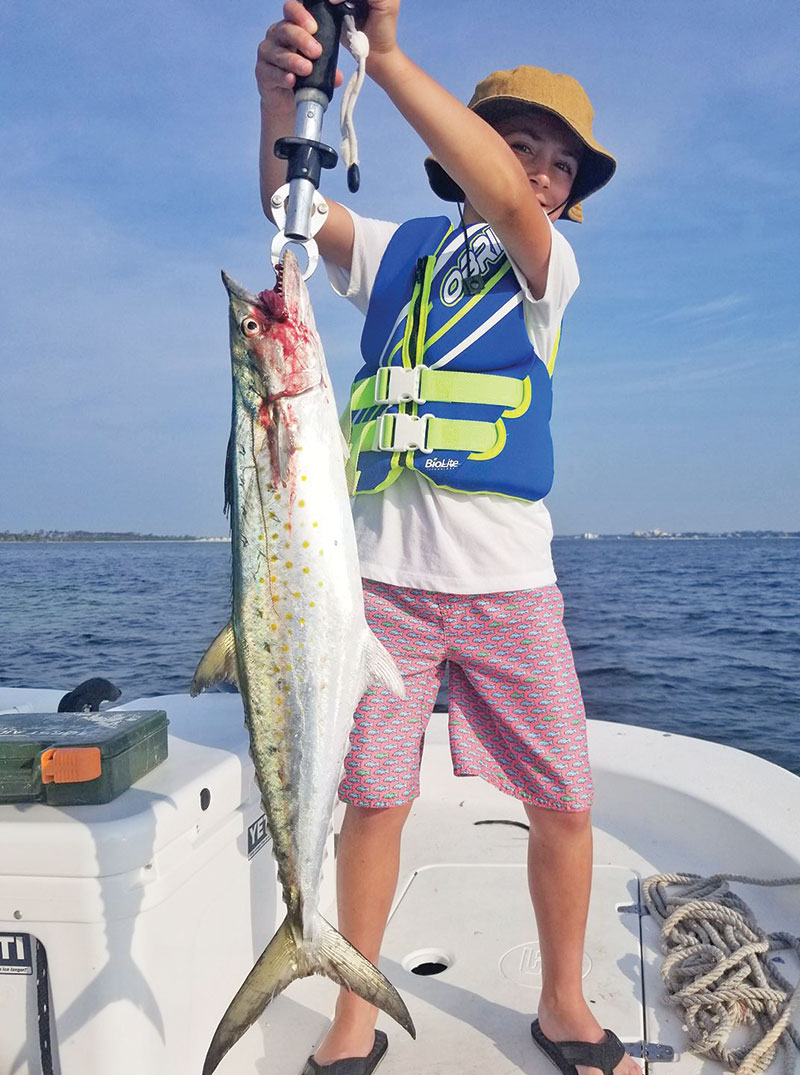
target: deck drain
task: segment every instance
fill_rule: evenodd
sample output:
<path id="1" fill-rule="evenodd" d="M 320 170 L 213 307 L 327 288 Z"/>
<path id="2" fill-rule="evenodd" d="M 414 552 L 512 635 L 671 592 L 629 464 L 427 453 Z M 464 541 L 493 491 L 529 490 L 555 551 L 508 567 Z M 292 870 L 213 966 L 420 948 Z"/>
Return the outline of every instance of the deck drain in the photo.
<path id="1" fill-rule="evenodd" d="M 428 948 L 412 952 L 403 959 L 402 964 L 405 970 L 420 976 L 431 976 L 441 974 L 454 964 L 452 957 L 438 949 Z"/>

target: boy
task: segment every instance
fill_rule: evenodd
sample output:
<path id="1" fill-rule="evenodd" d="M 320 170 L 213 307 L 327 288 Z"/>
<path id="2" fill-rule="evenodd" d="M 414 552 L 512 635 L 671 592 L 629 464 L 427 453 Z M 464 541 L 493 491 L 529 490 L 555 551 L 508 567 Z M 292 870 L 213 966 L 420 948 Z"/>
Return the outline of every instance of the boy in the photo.
<path id="1" fill-rule="evenodd" d="M 431 149 L 425 168 L 436 194 L 464 204 L 459 231 L 441 217 L 396 225 L 359 218 L 334 202 L 316 239 L 334 287 L 368 314 L 362 345 L 365 361 L 351 395 L 353 507 L 369 622 L 397 661 L 409 696 L 403 704 L 381 691 L 368 693 L 359 707 L 340 793 L 348 805 L 339 842 L 337 882 L 340 931 L 376 964 L 397 881 L 401 830 L 418 790 L 418 767 L 424 729 L 445 660 L 449 661 L 451 745 L 456 773 L 481 776 L 523 802 L 530 823 L 529 880 L 542 952 L 543 988 L 532 1037 L 558 1068 L 569 1075 L 637 1075 L 639 1070 L 612 1033 L 601 1029 L 582 996 L 581 969 L 591 876 L 591 788 L 582 705 L 550 556 L 551 523 L 542 499 L 551 487 L 550 382 L 562 313 L 579 280 L 571 247 L 551 223 L 563 215 L 581 220 L 580 201 L 610 179 L 616 163 L 592 138 L 590 102 L 574 80 L 532 67 L 495 73 L 479 85 L 467 109 L 409 60 L 397 46 L 396 26 L 400 0 L 369 0 L 367 71 Z M 262 101 L 261 190 L 265 212 L 286 171 L 273 154 L 274 141 L 294 130 L 294 76 L 307 74 L 320 52 L 313 19 L 298 0 L 286 0 L 283 20 L 270 29 L 260 47 L 256 74 Z M 374 1029 L 377 1011 L 359 998 L 343 991 L 330 1029 L 302 1075 L 370 1075 L 386 1050 L 386 1035 Z M 377 737 L 390 722 L 395 756 L 375 758 Z"/>

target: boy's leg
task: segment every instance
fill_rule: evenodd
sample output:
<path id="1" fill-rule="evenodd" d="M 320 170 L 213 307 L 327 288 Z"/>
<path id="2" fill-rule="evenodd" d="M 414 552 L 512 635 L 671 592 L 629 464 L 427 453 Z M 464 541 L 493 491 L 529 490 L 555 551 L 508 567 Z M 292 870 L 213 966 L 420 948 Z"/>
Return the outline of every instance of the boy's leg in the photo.
<path id="1" fill-rule="evenodd" d="M 542 988 L 537 1015 L 542 1032 L 552 1041 L 576 1041 L 599 1042 L 604 1040 L 604 1032 L 585 1000 L 582 985 L 582 963 L 592 875 L 592 838 L 591 819 L 589 810 L 571 812 L 552 810 L 525 804 L 530 826 L 528 849 L 528 881 L 537 923 L 542 964 Z M 613 1069 L 620 1075 L 641 1075 L 641 1068 L 628 1055 Z M 600 1069 L 578 1066 L 579 1075 L 590 1075 Z"/>
<path id="2" fill-rule="evenodd" d="M 400 700 L 384 688 L 370 690 L 357 708 L 339 797 L 348 804 L 337 848 L 338 930 L 376 965 L 397 883 L 401 833 L 415 797 L 419 794 L 419 768 L 424 734 L 442 674 L 442 619 L 437 595 L 364 580 L 365 608 L 369 625 L 394 658 L 403 677 L 407 698 Z M 331 1027 L 314 1054 L 318 1064 L 326 1065 L 343 1058 L 368 1056 L 373 1047 L 377 1009 L 346 990 L 341 990 Z"/>
<path id="3" fill-rule="evenodd" d="M 583 705 L 569 643 L 562 624 L 563 605 L 559 591 L 553 586 L 531 591 L 474 596 L 468 603 L 453 598 L 448 628 L 450 669 L 450 729 L 455 768 L 461 775 L 479 775 L 509 794 L 523 800 L 530 824 L 528 860 L 529 885 L 538 927 L 542 961 L 543 985 L 538 1015 L 542 1032 L 553 1041 L 603 1041 L 604 1034 L 582 994 L 582 962 L 592 874 L 591 785 Z M 639 1066 L 627 1055 L 615 1068 L 615 1075 L 642 1075 Z M 579 1075 L 593 1075 L 598 1069 L 578 1066 Z"/>
<path id="4" fill-rule="evenodd" d="M 348 805 L 338 843 L 337 859 L 338 930 L 370 960 L 377 965 L 383 937 L 397 884 L 401 833 L 413 803 L 409 802 L 401 806 L 374 809 Z M 333 1023 L 314 1054 L 318 1064 L 329 1064 L 338 1059 L 368 1055 L 373 1046 L 377 1009 L 353 993 L 341 989 L 337 1003 Z"/>

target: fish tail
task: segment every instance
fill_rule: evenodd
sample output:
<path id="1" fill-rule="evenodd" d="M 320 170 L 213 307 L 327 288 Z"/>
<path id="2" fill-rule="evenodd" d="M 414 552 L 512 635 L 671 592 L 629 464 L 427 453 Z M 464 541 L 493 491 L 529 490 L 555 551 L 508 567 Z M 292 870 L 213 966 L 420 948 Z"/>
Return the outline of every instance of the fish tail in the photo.
<path id="1" fill-rule="evenodd" d="M 314 971 L 325 975 L 388 1014 L 415 1039 L 416 1033 L 413 1022 L 405 1004 L 400 995 L 384 974 L 365 957 L 339 932 L 321 916 L 318 920 L 321 926 L 320 934 L 315 945 L 317 960 Z"/>
<path id="2" fill-rule="evenodd" d="M 317 973 L 325 975 L 387 1013 L 415 1038 L 415 1029 L 405 1003 L 387 978 L 329 923 L 319 916 L 316 921 L 313 939 L 298 941 L 287 917 L 255 964 L 229 1006 L 216 1030 L 205 1060 L 202 1075 L 211 1075 L 225 1055 L 255 1021 L 268 1004 L 294 980 Z"/>

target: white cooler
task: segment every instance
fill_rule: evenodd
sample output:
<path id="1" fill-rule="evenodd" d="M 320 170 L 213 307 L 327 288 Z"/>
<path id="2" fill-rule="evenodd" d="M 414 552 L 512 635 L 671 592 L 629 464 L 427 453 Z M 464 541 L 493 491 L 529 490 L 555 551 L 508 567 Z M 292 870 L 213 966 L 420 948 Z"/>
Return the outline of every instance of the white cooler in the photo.
<path id="1" fill-rule="evenodd" d="M 166 710 L 169 721 L 169 759 L 112 802 L 101 806 L 60 808 L 42 805 L 0 806 L 0 1075 L 199 1075 L 214 1030 L 226 1007 L 285 914 L 270 843 L 254 780 L 239 695 L 212 694 L 193 699 L 183 695 L 138 700 L 118 708 Z M 219 1075 L 254 1075 L 263 1068 L 264 1038 L 256 1024 L 219 1065 Z M 53 692 L 48 706 L 40 696 L 14 708 L 30 711 L 54 710 L 61 692 Z M 333 871 L 328 869 L 321 902 L 333 902 Z M 9 691 L 2 691 L 0 711 L 11 708 Z"/>

